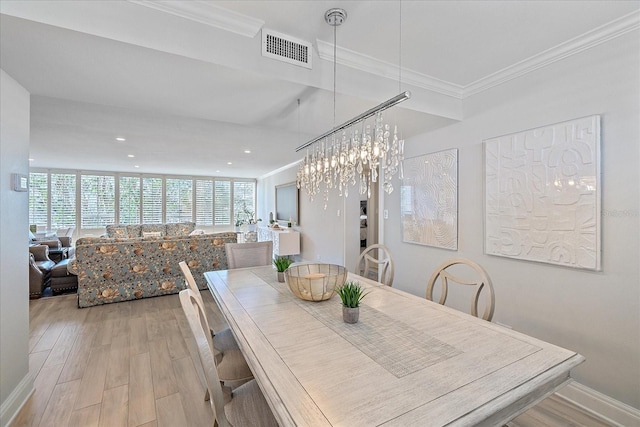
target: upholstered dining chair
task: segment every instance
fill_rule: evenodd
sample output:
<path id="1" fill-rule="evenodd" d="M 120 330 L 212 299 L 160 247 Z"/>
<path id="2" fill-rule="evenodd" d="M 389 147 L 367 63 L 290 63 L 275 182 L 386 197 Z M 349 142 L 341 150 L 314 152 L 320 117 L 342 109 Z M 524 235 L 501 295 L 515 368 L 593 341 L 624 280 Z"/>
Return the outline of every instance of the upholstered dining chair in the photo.
<path id="1" fill-rule="evenodd" d="M 394 262 L 391 254 L 388 248 L 381 244 L 374 244 L 367 247 L 360 255 L 356 264 L 355 273 L 361 276 L 373 279 L 382 283 L 388 286 L 392 286 L 394 275 Z"/>
<path id="2" fill-rule="evenodd" d="M 228 267 L 230 269 L 250 267 L 266 265 L 271 265 L 273 257 L 273 241 L 262 241 L 264 242 L 240 243 L 226 243 L 225 245 Z"/>
<path id="3" fill-rule="evenodd" d="M 482 319 L 489 321 L 492 319 L 495 307 L 495 296 L 492 283 L 486 271 L 477 263 L 471 260 L 463 258 L 457 258 L 448 260 L 442 264 L 434 271 L 429 280 L 427 286 L 426 299 L 433 301 L 433 293 L 435 285 L 439 278 L 441 285 L 441 296 L 438 303 L 444 305 L 447 298 L 448 288 L 449 282 L 454 282 L 463 285 L 476 287 L 471 304 L 471 314 L 479 318 L 478 311 L 481 292 L 485 290 L 485 309 L 482 315 Z M 471 279 L 466 277 L 456 276 L 451 273 L 451 268 L 457 265 L 463 265 L 470 268 L 475 278 Z"/>
<path id="4" fill-rule="evenodd" d="M 211 397 L 210 401 L 215 420 L 214 425 L 221 427 L 236 426 L 249 427 L 253 426 L 260 427 L 276 426 L 278 425 L 268 404 L 255 380 L 249 381 L 235 388 L 231 394 L 231 400 L 225 403 L 226 397 L 221 384 L 221 379 L 215 366 L 211 337 L 205 315 L 204 308 L 195 294 L 191 289 L 184 289 L 179 295 L 182 307 L 195 340 L 201 365 L 203 370 L 208 390 Z"/>
<path id="5" fill-rule="evenodd" d="M 204 308 L 204 302 L 194 278 L 186 262 L 180 261 L 179 265 L 185 278 L 185 282 L 203 309 L 203 316 L 212 339 L 212 350 L 215 358 L 218 371 L 218 375 L 221 381 L 245 381 L 253 378 L 253 375 L 244 357 L 239 349 L 238 345 L 230 329 L 228 328 L 215 332 L 209 327 L 209 323 Z M 207 391 L 205 395 L 205 400 L 209 399 L 209 391 L 204 376 L 204 372 L 198 369 L 203 385 Z"/>

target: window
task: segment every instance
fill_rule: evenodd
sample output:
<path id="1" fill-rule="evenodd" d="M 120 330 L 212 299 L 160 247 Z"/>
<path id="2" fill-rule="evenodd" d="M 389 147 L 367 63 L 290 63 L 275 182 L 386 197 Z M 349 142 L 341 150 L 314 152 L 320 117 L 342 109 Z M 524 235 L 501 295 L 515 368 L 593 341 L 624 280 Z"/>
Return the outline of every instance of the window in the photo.
<path id="1" fill-rule="evenodd" d="M 48 173 L 29 173 L 29 225 L 33 224 L 40 226 L 47 227 L 48 199 Z"/>
<path id="2" fill-rule="evenodd" d="M 252 182 L 235 181 L 234 184 L 234 190 L 233 194 L 234 202 L 234 214 L 237 218 L 239 217 L 248 220 L 246 212 L 250 212 L 255 215 L 255 207 L 254 203 L 255 199 L 255 184 Z"/>
<path id="3" fill-rule="evenodd" d="M 231 225 L 231 181 L 221 181 L 215 180 L 214 211 L 214 221 L 215 225 Z"/>
<path id="4" fill-rule="evenodd" d="M 98 228 L 115 223 L 115 177 L 106 175 L 81 175 L 81 226 L 83 229 L 88 228 Z"/>
<path id="5" fill-rule="evenodd" d="M 139 177 L 121 176 L 119 180 L 119 224 L 127 225 L 132 224 L 139 224 L 140 222 L 141 203 L 140 196 L 140 183 L 141 179 Z"/>
<path id="6" fill-rule="evenodd" d="M 204 226 L 209 226 L 213 225 L 213 180 L 206 180 L 196 179 L 196 224 Z"/>
<path id="7" fill-rule="evenodd" d="M 159 224 L 163 223 L 162 212 L 163 214 L 163 201 L 162 178 L 146 177 L 143 180 L 142 208 L 143 216 L 143 223 L 148 224 Z"/>
<path id="8" fill-rule="evenodd" d="M 192 185 L 193 183 L 191 179 L 181 179 L 167 178 L 166 181 L 166 205 L 165 203 L 166 222 L 171 223 L 187 221 L 192 221 Z"/>
<path id="9" fill-rule="evenodd" d="M 76 174 L 72 173 L 53 173 L 50 175 L 51 183 L 51 214 L 50 229 L 55 229 L 72 227 L 76 227 Z"/>
<path id="10" fill-rule="evenodd" d="M 233 225 L 236 212 L 246 221 L 244 208 L 255 213 L 256 184 L 253 180 L 227 178 L 162 176 L 144 175 L 134 176 L 130 173 L 90 172 L 69 172 L 62 170 L 35 170 L 30 173 L 29 186 L 29 224 L 48 229 L 75 227 L 81 230 L 95 230 L 111 224 L 156 224 L 191 221 L 206 227 L 228 227 Z"/>

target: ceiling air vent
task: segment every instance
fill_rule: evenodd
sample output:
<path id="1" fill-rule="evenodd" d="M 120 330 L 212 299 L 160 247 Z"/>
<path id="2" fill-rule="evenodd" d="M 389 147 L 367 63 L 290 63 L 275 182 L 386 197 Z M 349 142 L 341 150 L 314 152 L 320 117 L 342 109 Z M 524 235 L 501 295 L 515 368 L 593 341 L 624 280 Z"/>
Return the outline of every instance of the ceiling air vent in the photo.
<path id="1" fill-rule="evenodd" d="M 268 30 L 262 30 L 262 56 L 268 57 L 285 62 L 311 69 L 312 67 L 312 54 L 311 43 L 296 39 L 287 35 Z"/>

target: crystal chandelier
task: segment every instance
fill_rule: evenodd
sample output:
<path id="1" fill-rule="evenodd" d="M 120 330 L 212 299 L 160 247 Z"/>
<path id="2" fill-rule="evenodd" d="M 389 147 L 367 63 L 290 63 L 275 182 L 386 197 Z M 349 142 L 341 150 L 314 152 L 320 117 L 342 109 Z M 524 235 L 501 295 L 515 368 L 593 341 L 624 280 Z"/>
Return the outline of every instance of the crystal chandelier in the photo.
<path id="1" fill-rule="evenodd" d="M 334 27 L 334 128 L 298 147 L 296 151 L 306 150 L 306 154 L 301 163 L 296 175 L 297 188 L 305 191 L 311 200 L 324 189 L 324 208 L 326 209 L 330 189 L 338 189 L 340 196 L 348 197 L 350 186 L 355 186 L 359 181 L 359 193 L 371 197 L 371 185 L 378 182 L 378 171 L 382 169 L 383 181 L 383 190 L 389 194 L 394 190 L 391 180 L 396 173 L 403 179 L 403 162 L 404 140 L 398 138 L 397 126 L 391 127 L 383 122 L 382 111 L 410 98 L 410 92 L 404 92 L 353 118 L 339 126 L 335 125 L 336 28 L 346 20 L 346 13 L 343 9 L 335 8 L 325 12 L 325 21 Z M 366 121 L 373 117 L 372 124 Z"/>

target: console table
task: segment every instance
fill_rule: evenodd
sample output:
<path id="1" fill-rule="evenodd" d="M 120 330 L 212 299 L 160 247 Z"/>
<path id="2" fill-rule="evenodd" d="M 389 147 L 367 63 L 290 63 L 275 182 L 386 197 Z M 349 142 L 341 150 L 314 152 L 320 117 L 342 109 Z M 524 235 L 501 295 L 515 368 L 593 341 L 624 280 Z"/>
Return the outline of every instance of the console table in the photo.
<path id="1" fill-rule="evenodd" d="M 300 254 L 300 232 L 288 228 L 284 229 L 274 229 L 267 227 L 258 227 L 258 241 L 273 241 L 273 253 L 274 257 L 280 256 L 295 255 Z"/>

